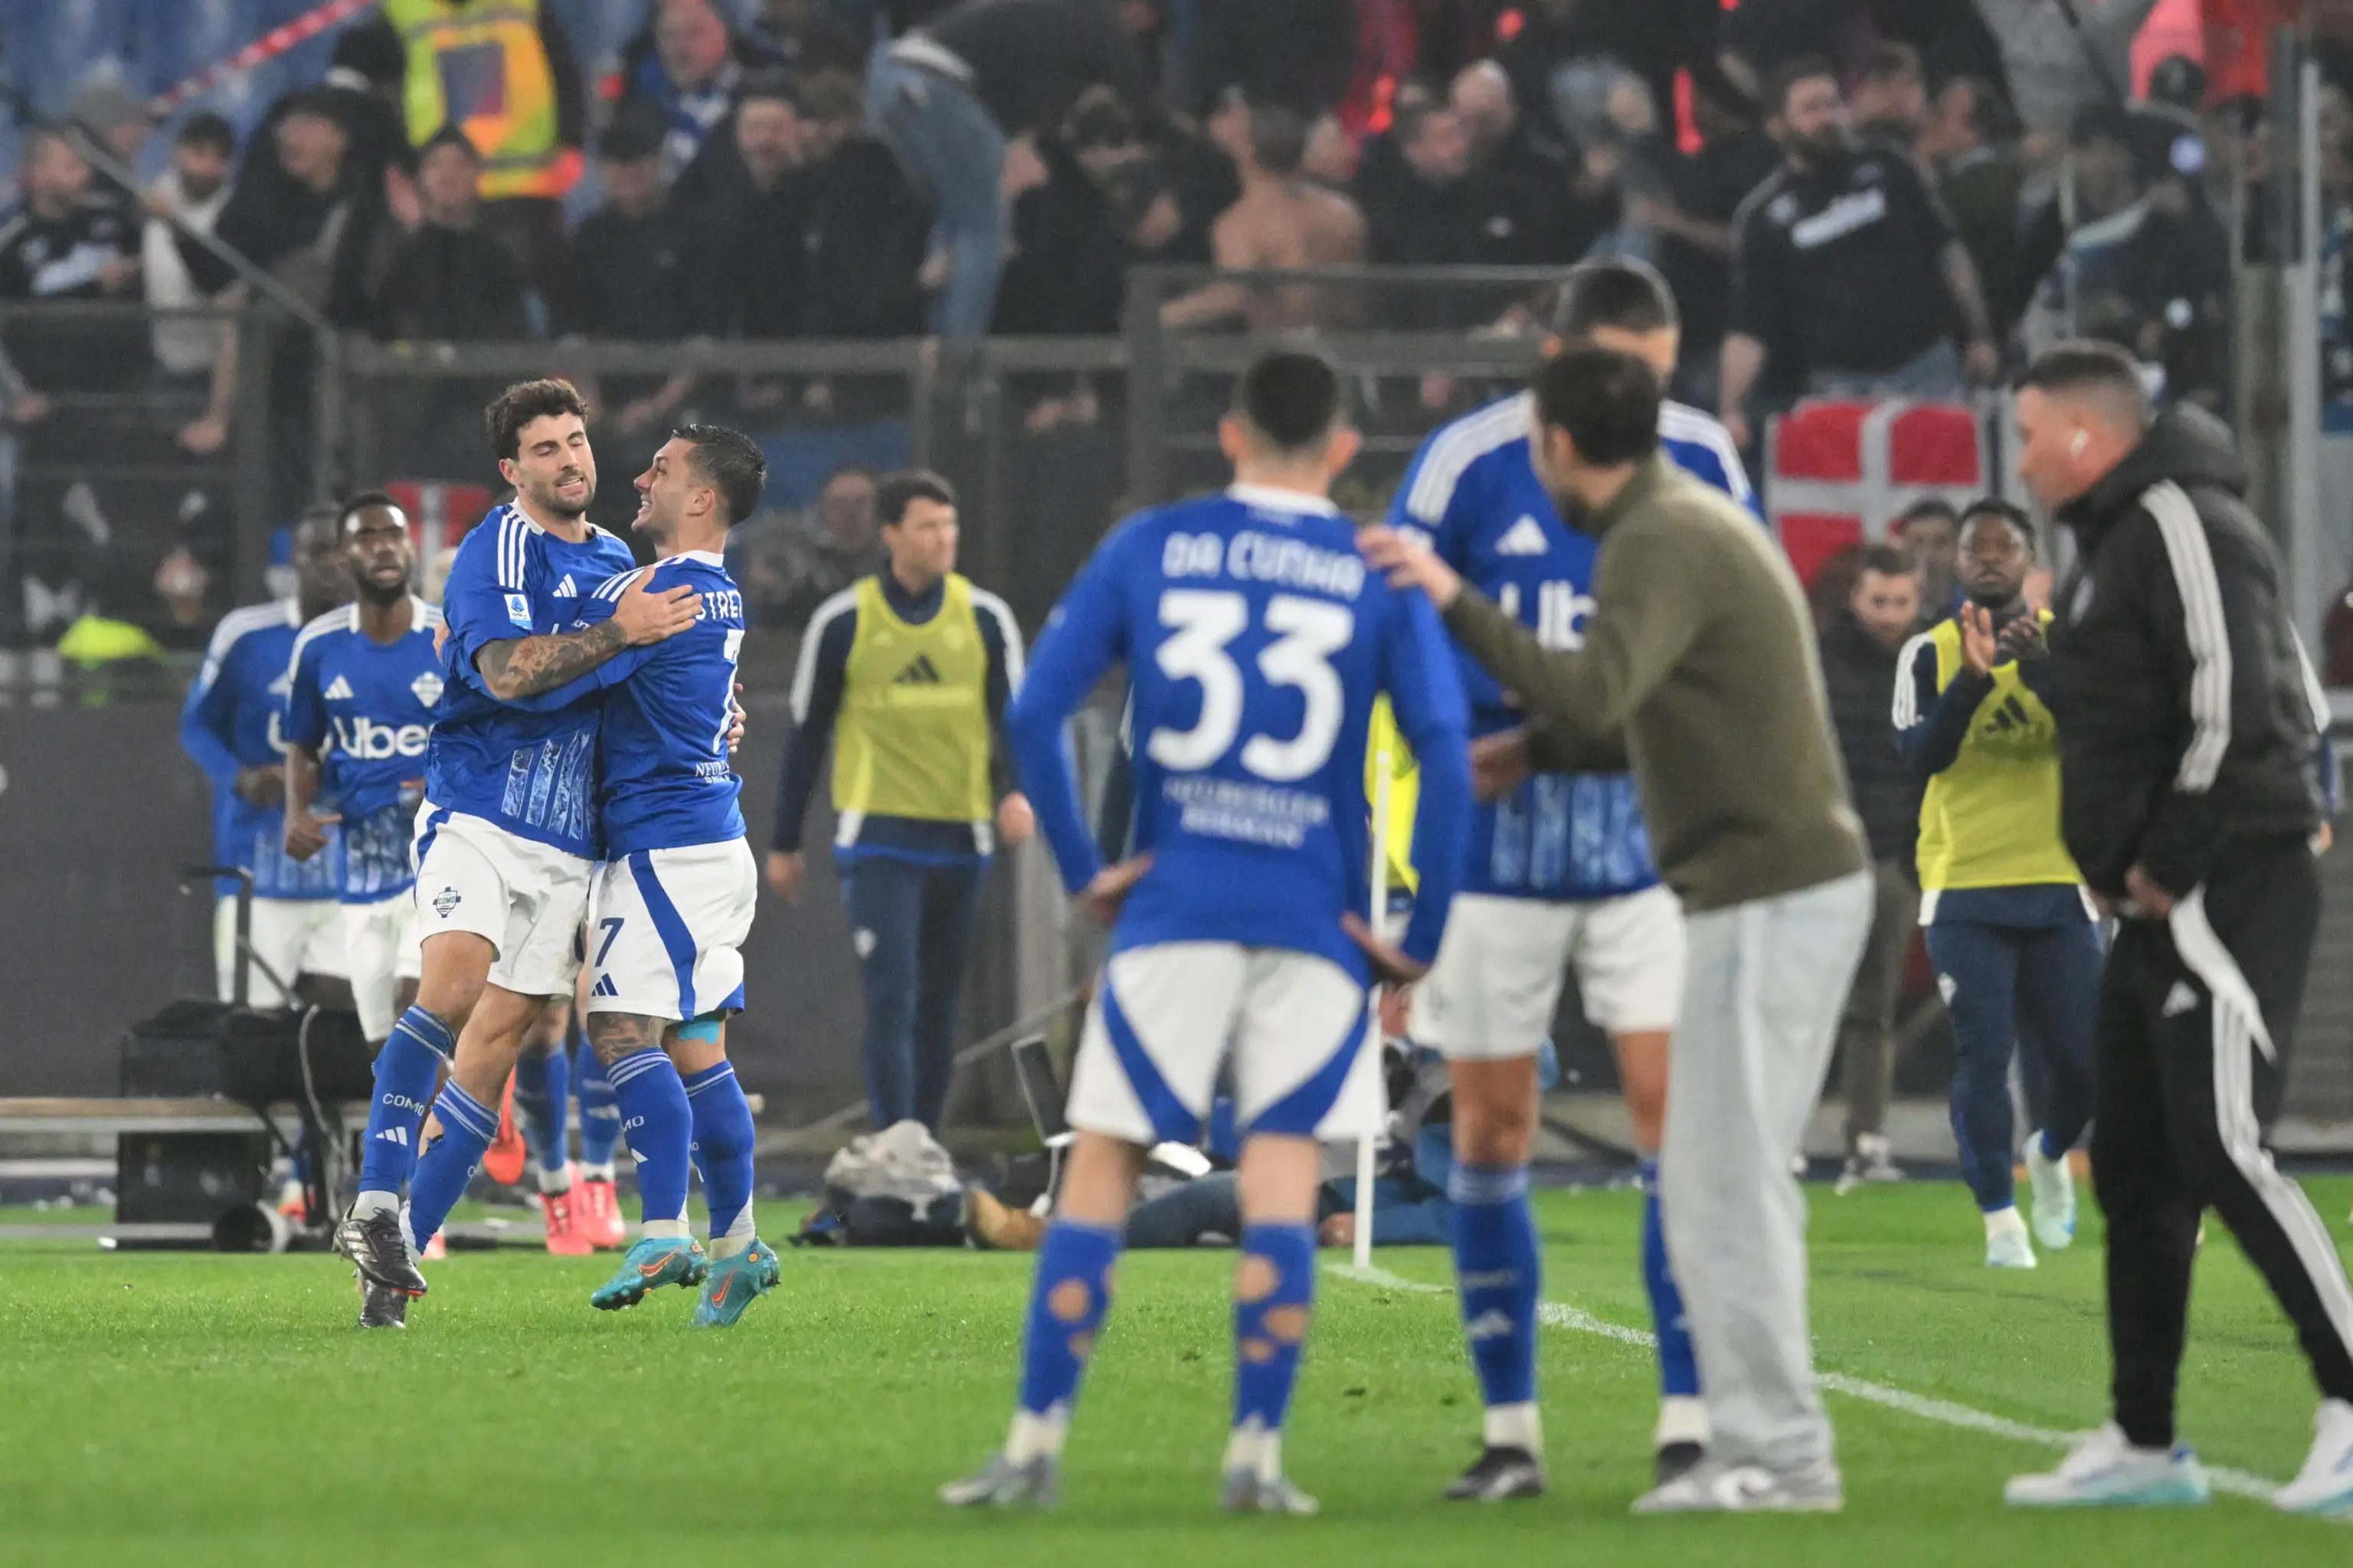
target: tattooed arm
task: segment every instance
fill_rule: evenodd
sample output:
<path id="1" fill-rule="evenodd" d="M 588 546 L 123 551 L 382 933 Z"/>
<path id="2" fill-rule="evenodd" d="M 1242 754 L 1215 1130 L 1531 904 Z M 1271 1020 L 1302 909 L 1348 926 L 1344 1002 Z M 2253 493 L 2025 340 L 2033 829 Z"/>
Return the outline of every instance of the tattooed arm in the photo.
<path id="1" fill-rule="evenodd" d="M 475 665 L 491 696 L 510 703 L 547 694 L 589 674 L 628 646 L 656 643 L 694 625 L 700 611 L 700 599 L 691 588 L 681 587 L 658 594 L 649 591 L 649 574 L 640 573 L 620 596 L 609 619 L 578 630 L 487 642 L 476 656 Z"/>

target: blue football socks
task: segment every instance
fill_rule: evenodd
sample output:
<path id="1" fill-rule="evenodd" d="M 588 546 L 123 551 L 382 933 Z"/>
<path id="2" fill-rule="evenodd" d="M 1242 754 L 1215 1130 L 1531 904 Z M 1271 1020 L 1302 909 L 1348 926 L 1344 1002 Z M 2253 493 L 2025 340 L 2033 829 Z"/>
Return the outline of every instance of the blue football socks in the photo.
<path id="1" fill-rule="evenodd" d="M 1528 1199 L 1528 1177 L 1525 1166 L 1483 1167 L 1457 1163 L 1449 1178 L 1454 1255 L 1466 1340 L 1486 1408 L 1486 1444 L 1538 1453 L 1541 1446 L 1535 1401 L 1537 1314 L 1541 1284 L 1539 1244 Z"/>
<path id="2" fill-rule="evenodd" d="M 1229 1472 L 1246 1467 L 1269 1479 L 1280 1473 L 1280 1437 L 1298 1373 L 1313 1304 L 1315 1236 L 1310 1224 L 1250 1224 L 1244 1227 L 1236 1277 L 1233 1316 L 1236 1361 L 1232 1431 L 1224 1466 Z"/>
<path id="3" fill-rule="evenodd" d="M 568 1191 L 571 1185 L 567 1129 L 570 1094 L 570 1058 L 560 1047 L 543 1052 L 526 1051 L 518 1061 L 514 1075 L 514 1108 L 538 1171 L 540 1191 L 546 1194 Z"/>
<path id="4" fill-rule="evenodd" d="M 681 1078 L 667 1054 L 659 1047 L 647 1047 L 613 1061 L 606 1070 L 621 1112 L 623 1128 L 638 1166 L 642 1235 L 658 1237 L 688 1235 L 685 1219 L 691 1168 L 691 1117 Z"/>
<path id="5" fill-rule="evenodd" d="M 1041 1242 L 1025 1331 L 1018 1404 L 1007 1454 L 1016 1464 L 1059 1454 L 1086 1361 L 1108 1310 L 1113 1268 L 1122 1246 L 1117 1230 L 1059 1219 L 1050 1225 Z"/>
<path id="6" fill-rule="evenodd" d="M 420 1246 L 429 1242 L 465 1192 L 496 1135 L 501 1118 L 496 1106 L 485 1107 L 453 1081 L 444 1085 L 435 1106 L 435 1115 L 441 1126 L 441 1134 L 419 1159 L 411 1185 L 409 1217 L 411 1240 Z"/>
<path id="7" fill-rule="evenodd" d="M 603 1067 L 584 1034 L 577 1046 L 573 1064 L 573 1076 L 580 1108 L 580 1164 L 592 1178 L 610 1181 L 621 1132 L 621 1117 L 617 1101 Z"/>
<path id="8" fill-rule="evenodd" d="M 1701 1393 L 1698 1368 L 1682 1298 L 1668 1258 L 1662 1226 L 1656 1158 L 1645 1157 L 1641 1163 L 1641 1179 L 1644 1192 L 1641 1241 L 1642 1270 L 1655 1330 L 1662 1396 L 1671 1399 L 1697 1397 Z"/>
<path id="9" fill-rule="evenodd" d="M 441 1019 L 419 1007 L 410 1006 L 396 1022 L 375 1060 L 375 1095 L 368 1119 L 356 1210 L 394 1209 L 417 1162 L 420 1131 L 433 1097 L 439 1073 L 454 1049 L 454 1033 Z"/>
<path id="10" fill-rule="evenodd" d="M 747 1251 L 756 1235 L 753 1209 L 754 1125 L 749 1105 L 731 1064 L 723 1062 L 682 1080 L 691 1112 L 695 1163 L 703 1181 L 710 1228 L 709 1255 L 718 1260 Z"/>

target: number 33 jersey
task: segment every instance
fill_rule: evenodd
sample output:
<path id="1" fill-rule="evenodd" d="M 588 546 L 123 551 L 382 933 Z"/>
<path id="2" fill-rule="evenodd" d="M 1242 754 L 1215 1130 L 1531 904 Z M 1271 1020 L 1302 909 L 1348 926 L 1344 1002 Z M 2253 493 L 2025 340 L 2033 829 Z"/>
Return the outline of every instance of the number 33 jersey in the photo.
<path id="1" fill-rule="evenodd" d="M 1362 979 L 1366 964 L 1339 925 L 1344 912 L 1366 912 L 1369 838 L 1364 758 L 1374 698 L 1386 692 L 1417 755 L 1441 760 L 1442 783 L 1425 784 L 1414 845 L 1424 892 L 1402 946 L 1418 959 L 1433 957 L 1467 844 L 1467 723 L 1461 684 L 1433 607 L 1419 591 L 1395 591 L 1356 551 L 1353 524 L 1319 497 L 1239 484 L 1227 493 L 1139 514 L 1111 535 L 1075 580 L 1039 644 L 1024 686 L 1007 718 L 1022 775 L 1067 885 L 1076 893 L 1101 869 L 1100 856 L 1079 812 L 1060 744 L 1061 724 L 1113 663 L 1125 663 L 1131 685 L 1136 853 L 1153 859 L 1118 918 L 1113 948 L 1210 940 L 1324 955 Z"/>
<path id="2" fill-rule="evenodd" d="M 566 692 L 591 682 L 607 689 L 601 737 L 601 778 L 597 796 L 607 861 L 618 861 L 636 852 L 716 843 L 744 837 L 745 831 L 727 747 L 736 673 L 744 634 L 743 597 L 714 552 L 686 552 L 608 579 L 580 601 L 578 627 L 610 619 L 625 591 L 642 577 L 650 594 L 690 586 L 699 596 L 699 620 L 690 630 L 658 643 L 627 648 Z"/>

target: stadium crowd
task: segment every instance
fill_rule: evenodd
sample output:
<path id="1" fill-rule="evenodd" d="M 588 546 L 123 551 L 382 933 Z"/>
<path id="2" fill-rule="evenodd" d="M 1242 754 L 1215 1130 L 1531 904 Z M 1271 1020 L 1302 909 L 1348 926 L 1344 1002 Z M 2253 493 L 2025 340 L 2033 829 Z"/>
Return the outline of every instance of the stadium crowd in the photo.
<path id="1" fill-rule="evenodd" d="M 2113 340 L 2163 368 L 2171 397 L 2221 402 L 2234 215 L 2260 244 L 2262 100 L 2168 57 L 2130 102 L 2131 48 L 2156 0 L 2083 5 L 2075 34 L 2045 0 L 652 0 L 637 34 L 584 58 L 556 0 L 510 7 L 394 0 L 335 37 L 332 68 L 240 126 L 203 107 L 157 129 L 110 62 L 73 93 L 55 128 L 27 132 L 19 214 L 0 234 L 0 301 L 132 300 L 167 311 L 254 297 L 195 228 L 236 249 L 336 327 L 386 341 L 871 339 L 1116 333 L 1134 265 L 1553 264 L 1623 254 L 1658 264 L 1686 313 L 1676 390 L 1752 443 L 1758 416 L 1809 390 L 1956 394 L 2074 331 Z M 59 397 L 144 389 L 181 458 L 221 455 L 239 417 L 235 334 L 186 317 L 139 329 L 11 323 L 5 414 L 37 461 L 81 456 L 47 418 Z M 834 414 L 833 387 L 672 374 L 591 386 L 602 429 L 641 438 L 693 411 L 767 423 Z M 189 646 L 218 614 L 226 507 L 196 508 L 130 618 Z M 307 449 L 309 357 L 282 343 L 271 366 L 276 445 Z M 1211 287 L 1165 302 L 1170 327 L 1271 323 L 1258 297 Z M 0 641 L 54 641 L 72 620 L 63 599 L 25 617 L 15 592 L 0 594 Z M 2346 98 L 2330 90 L 2331 198 L 2344 193 Z M 1034 426 L 1101 416 L 1085 392 L 1032 409 Z M 92 164 L 100 150 L 150 182 L 136 189 Z M 282 477 L 272 503 L 290 519 L 301 488 Z"/>

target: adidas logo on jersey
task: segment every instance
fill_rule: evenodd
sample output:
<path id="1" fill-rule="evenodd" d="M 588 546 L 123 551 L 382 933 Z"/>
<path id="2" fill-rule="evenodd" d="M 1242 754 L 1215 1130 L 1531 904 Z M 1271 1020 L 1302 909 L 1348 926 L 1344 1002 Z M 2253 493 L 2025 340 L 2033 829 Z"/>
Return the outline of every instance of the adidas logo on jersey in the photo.
<path id="1" fill-rule="evenodd" d="M 926 654 L 919 656 L 905 667 L 893 679 L 892 684 L 923 684 L 934 685 L 942 683 L 942 677 Z"/>
<path id="2" fill-rule="evenodd" d="M 354 694 L 346 679 L 339 674 L 323 692 L 322 696 L 325 701 L 348 701 L 353 699 Z"/>
<path id="3" fill-rule="evenodd" d="M 554 591 L 557 597 L 577 597 L 578 592 L 574 577 L 567 573 Z"/>
<path id="4" fill-rule="evenodd" d="M 1548 552 L 1549 543 L 1542 524 L 1529 514 L 1524 515 L 1497 539 L 1494 548 L 1498 555 L 1518 556 L 1540 556 Z"/>
<path id="5" fill-rule="evenodd" d="M 591 996 L 617 999 L 618 991 L 612 976 L 609 973 L 599 977 L 592 990 Z"/>

